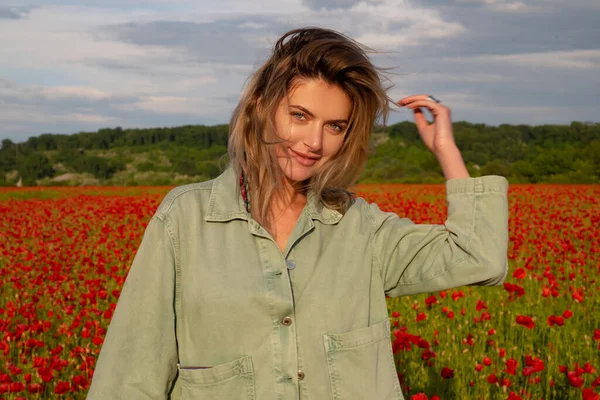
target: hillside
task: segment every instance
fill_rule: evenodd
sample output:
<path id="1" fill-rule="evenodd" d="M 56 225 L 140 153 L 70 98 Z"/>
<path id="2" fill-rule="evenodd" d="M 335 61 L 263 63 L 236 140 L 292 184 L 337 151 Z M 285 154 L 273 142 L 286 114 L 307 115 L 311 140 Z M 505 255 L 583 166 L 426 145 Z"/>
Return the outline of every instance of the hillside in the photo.
<path id="1" fill-rule="evenodd" d="M 4 138 L 0 151 L 0 185 L 15 185 L 19 182 L 24 185 L 176 185 L 209 179 L 216 176 L 226 163 L 227 125 L 208 126 L 200 125 L 189 125 L 180 127 L 141 129 L 106 128 L 95 132 L 84 132 L 70 135 L 44 134 L 18 144 Z M 455 136 L 472 176 L 495 174 L 505 176 L 513 183 L 600 183 L 600 123 L 573 122 L 569 125 L 507 125 L 493 126 L 457 121 L 454 125 Z M 402 122 L 386 127 L 377 127 L 373 133 L 371 143 L 372 154 L 360 181 L 364 183 L 438 183 L 444 180 L 435 158 L 422 145 L 415 125 L 410 122 Z"/>

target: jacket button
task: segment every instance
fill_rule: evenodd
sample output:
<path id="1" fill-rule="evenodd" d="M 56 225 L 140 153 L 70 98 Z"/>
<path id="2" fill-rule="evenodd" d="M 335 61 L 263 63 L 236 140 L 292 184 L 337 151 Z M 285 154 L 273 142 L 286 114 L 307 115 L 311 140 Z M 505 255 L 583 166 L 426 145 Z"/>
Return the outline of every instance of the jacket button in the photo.
<path id="1" fill-rule="evenodd" d="M 292 319 L 289 317 L 284 317 L 281 322 L 283 325 L 288 326 L 292 324 Z"/>
<path id="2" fill-rule="evenodd" d="M 303 380 L 305 376 L 304 372 L 302 370 L 298 370 L 298 380 Z"/>
<path id="3" fill-rule="evenodd" d="M 289 260 L 287 261 L 286 262 L 287 267 L 290 271 L 291 270 L 295 269 L 296 265 L 294 261 L 293 260 Z"/>

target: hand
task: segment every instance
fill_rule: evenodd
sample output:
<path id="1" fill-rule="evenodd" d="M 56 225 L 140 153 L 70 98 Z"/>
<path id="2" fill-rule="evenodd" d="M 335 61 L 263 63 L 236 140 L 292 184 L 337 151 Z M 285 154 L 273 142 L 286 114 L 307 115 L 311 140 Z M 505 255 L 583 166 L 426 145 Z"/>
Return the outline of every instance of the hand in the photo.
<path id="1" fill-rule="evenodd" d="M 428 149 L 435 155 L 439 162 L 446 179 L 463 178 L 470 177 L 461 155 L 455 143 L 451 121 L 451 113 L 450 109 L 436 102 L 427 99 L 428 95 L 421 94 L 405 97 L 398 102 L 399 106 L 404 106 L 413 110 L 415 122 L 422 140 Z M 422 108 L 429 110 L 433 116 L 434 120 L 431 124 L 427 121 Z"/>
<path id="2" fill-rule="evenodd" d="M 409 96 L 402 99 L 397 104 L 413 110 L 415 122 L 422 140 L 427 148 L 438 157 L 444 152 L 456 148 L 451 121 L 451 113 L 450 109 L 439 103 L 427 99 L 428 95 L 423 94 Z M 427 120 L 422 109 L 423 108 L 427 109 L 433 116 L 434 120 L 431 124 Z"/>

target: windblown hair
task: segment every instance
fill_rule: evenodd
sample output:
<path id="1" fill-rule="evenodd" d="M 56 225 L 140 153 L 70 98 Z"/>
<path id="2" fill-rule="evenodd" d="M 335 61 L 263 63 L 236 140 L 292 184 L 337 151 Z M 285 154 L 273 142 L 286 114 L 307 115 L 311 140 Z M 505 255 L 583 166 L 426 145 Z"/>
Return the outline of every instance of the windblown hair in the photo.
<path id="1" fill-rule="evenodd" d="M 381 70 L 374 66 L 367 55 L 367 48 L 347 36 L 331 30 L 318 28 L 303 28 L 287 32 L 276 43 L 269 59 L 252 76 L 230 121 L 228 149 L 230 164 L 239 176 L 242 172 L 247 179 L 251 201 L 251 212 L 255 220 L 269 229 L 271 216 L 269 212 L 270 203 L 282 183 L 283 175 L 272 147 L 281 141 L 275 129 L 275 113 L 282 99 L 286 98 L 299 79 L 318 79 L 341 88 L 351 100 L 352 109 L 342 148 L 320 168 L 315 175 L 303 183 L 302 191 L 311 191 L 329 208 L 345 213 L 354 200 L 348 189 L 358 179 L 367 161 L 369 138 L 374 123 L 380 118 L 385 125 L 388 116 L 390 101 L 382 82 Z"/>

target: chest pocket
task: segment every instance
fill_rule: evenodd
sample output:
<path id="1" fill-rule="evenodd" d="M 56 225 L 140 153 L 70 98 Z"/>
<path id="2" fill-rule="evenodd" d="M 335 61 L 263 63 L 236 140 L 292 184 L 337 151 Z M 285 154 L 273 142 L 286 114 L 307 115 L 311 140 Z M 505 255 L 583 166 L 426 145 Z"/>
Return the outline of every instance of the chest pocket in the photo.
<path id="1" fill-rule="evenodd" d="M 361 329 L 341 334 L 327 334 L 323 336 L 327 358 L 329 375 L 333 400 L 354 399 L 403 400 L 392 353 L 389 321 L 387 317 L 383 322 Z"/>
<path id="2" fill-rule="evenodd" d="M 201 367 L 179 367 L 179 378 L 181 386 L 181 400 L 201 400 L 205 399 L 224 400 L 234 399 L 247 400 L 255 400 L 255 380 L 252 360 L 250 356 L 245 356 L 231 362 L 207 368 Z"/>

